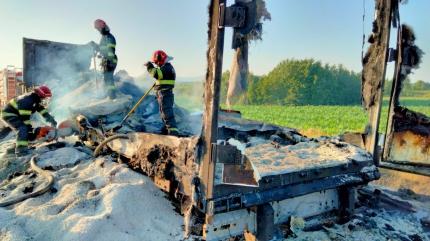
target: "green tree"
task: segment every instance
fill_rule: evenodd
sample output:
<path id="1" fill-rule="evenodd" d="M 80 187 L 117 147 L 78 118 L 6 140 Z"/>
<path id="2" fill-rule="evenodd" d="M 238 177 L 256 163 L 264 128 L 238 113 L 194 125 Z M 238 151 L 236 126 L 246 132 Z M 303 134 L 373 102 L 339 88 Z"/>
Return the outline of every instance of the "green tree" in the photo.
<path id="1" fill-rule="evenodd" d="M 287 59 L 278 64 L 268 75 L 262 77 L 250 85 L 248 91 L 248 103 L 253 104 L 270 104 L 293 105 L 348 105 L 359 104 L 361 99 L 360 90 L 360 75 L 348 70 L 342 66 L 332 66 L 327 64 L 323 65 L 320 61 L 316 61 L 312 59 L 297 60 L 291 59 Z"/>

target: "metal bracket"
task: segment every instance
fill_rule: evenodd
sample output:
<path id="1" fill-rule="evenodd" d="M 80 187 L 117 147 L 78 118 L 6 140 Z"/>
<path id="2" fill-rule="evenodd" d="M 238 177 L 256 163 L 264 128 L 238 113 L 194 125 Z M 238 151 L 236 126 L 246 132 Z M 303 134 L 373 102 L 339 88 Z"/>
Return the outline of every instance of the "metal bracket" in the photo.
<path id="1" fill-rule="evenodd" d="M 221 4 L 220 7 L 219 28 L 227 27 L 240 28 L 244 26 L 245 25 L 246 17 L 246 12 L 247 8 L 238 4 L 235 4 L 228 7 L 225 6 L 225 4 Z"/>

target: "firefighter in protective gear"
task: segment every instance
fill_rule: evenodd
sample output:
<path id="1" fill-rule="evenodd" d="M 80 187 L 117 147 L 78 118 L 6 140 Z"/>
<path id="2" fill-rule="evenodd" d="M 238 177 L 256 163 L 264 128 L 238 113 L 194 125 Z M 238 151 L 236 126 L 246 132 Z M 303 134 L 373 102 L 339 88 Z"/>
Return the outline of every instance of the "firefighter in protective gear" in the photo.
<path id="1" fill-rule="evenodd" d="M 147 69 L 151 76 L 155 78 L 155 86 L 156 96 L 158 101 L 160 114 L 163 121 L 168 134 L 171 135 L 179 135 L 173 109 L 174 99 L 173 89 L 175 84 L 176 74 L 174 68 L 170 62 L 169 62 L 172 58 L 168 56 L 163 50 L 158 50 L 154 52 L 152 58 L 152 62 L 148 61 L 145 65 Z"/>
<path id="2" fill-rule="evenodd" d="M 2 118 L 5 123 L 15 131 L 17 132 L 15 153 L 18 155 L 24 155 L 28 153 L 28 149 L 29 141 L 34 140 L 35 136 L 30 121 L 30 116 L 35 112 L 39 112 L 45 119 L 48 122 L 54 127 L 56 127 L 57 123 L 53 117 L 49 113 L 47 109 L 43 106 L 42 101 L 52 96 L 51 90 L 46 86 L 40 86 L 35 88 L 32 92 L 22 95 L 13 99 L 6 105 L 2 111 Z"/>
<path id="3" fill-rule="evenodd" d="M 115 53 L 116 44 L 116 40 L 114 36 L 110 33 L 110 29 L 106 23 L 102 19 L 97 19 L 94 23 L 94 27 L 99 31 L 102 36 L 99 45 L 94 42 L 89 42 L 97 53 L 98 52 L 101 59 L 101 65 L 103 73 L 104 84 L 107 91 L 108 96 L 112 99 L 116 97 L 116 91 L 114 83 L 114 79 L 113 75 L 117 65 L 118 59 Z"/>

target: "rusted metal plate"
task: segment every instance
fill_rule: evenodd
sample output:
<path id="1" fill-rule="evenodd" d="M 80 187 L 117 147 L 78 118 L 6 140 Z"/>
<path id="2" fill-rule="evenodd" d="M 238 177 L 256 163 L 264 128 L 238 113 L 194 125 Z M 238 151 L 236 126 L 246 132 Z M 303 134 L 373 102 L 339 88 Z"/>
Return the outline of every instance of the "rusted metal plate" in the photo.
<path id="1" fill-rule="evenodd" d="M 396 161 L 403 161 L 410 162 L 428 164 L 430 167 L 430 136 L 425 136 L 416 134 L 408 130 L 394 133 L 392 145 L 391 144 L 389 159 Z"/>
<path id="2" fill-rule="evenodd" d="M 252 168 L 248 168 L 238 165 L 226 164 L 224 165 L 223 178 L 223 183 L 226 184 L 235 185 L 254 186 L 258 186 L 258 184 L 254 177 L 254 171 Z"/>
<path id="3" fill-rule="evenodd" d="M 430 166 L 430 118 L 423 114 L 412 111 L 404 107 L 396 107 L 394 110 L 395 113 L 393 117 L 393 131 L 387 134 L 391 137 L 387 143 L 388 147 L 386 151 L 386 161 L 393 161 L 398 163 L 411 164 L 421 164 Z"/>

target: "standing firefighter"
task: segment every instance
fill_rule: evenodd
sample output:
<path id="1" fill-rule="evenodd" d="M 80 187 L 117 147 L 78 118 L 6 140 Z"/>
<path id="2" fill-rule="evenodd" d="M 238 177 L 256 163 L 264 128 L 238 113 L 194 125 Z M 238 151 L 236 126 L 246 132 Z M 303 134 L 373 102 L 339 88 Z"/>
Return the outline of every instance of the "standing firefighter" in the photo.
<path id="1" fill-rule="evenodd" d="M 149 73 L 156 79 L 154 88 L 156 91 L 157 100 L 158 100 L 160 114 L 165 126 L 165 129 L 169 135 L 179 135 L 177 125 L 175 120 L 173 108 L 174 100 L 173 88 L 175 83 L 176 75 L 174 68 L 170 62 L 169 62 L 172 58 L 168 56 L 163 50 L 158 50 L 154 52 L 152 58 L 152 62 L 148 61 L 145 65 Z M 154 66 L 156 63 L 157 67 Z"/>
<path id="2" fill-rule="evenodd" d="M 39 86 L 34 89 L 33 92 L 22 95 L 13 99 L 6 105 L 2 111 L 2 118 L 11 128 L 17 132 L 16 145 L 15 153 L 20 156 L 28 153 L 28 148 L 29 140 L 33 140 L 35 136 L 30 120 L 30 116 L 35 112 L 39 112 L 45 119 L 48 122 L 55 128 L 57 124 L 55 120 L 48 112 L 42 103 L 43 101 L 52 96 L 51 90 L 46 86 Z"/>
<path id="3" fill-rule="evenodd" d="M 101 65 L 103 72 L 103 76 L 105 87 L 107 90 L 108 96 L 112 99 L 116 97 L 115 90 L 114 80 L 113 76 L 117 63 L 118 59 L 115 53 L 116 43 L 115 37 L 110 33 L 110 29 L 106 23 L 102 19 L 97 19 L 94 23 L 94 27 L 99 31 L 102 36 L 99 44 L 92 42 L 90 43 L 97 52 L 99 52 L 101 59 Z"/>

